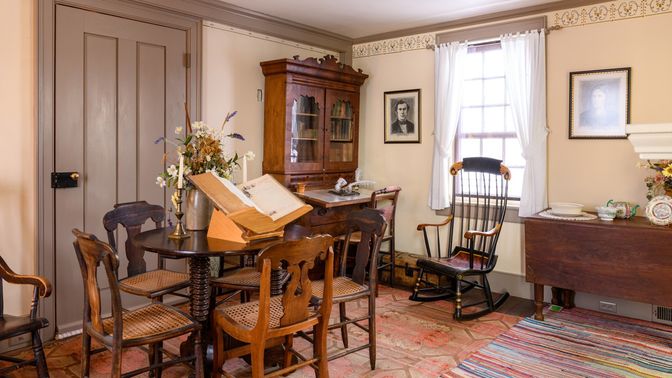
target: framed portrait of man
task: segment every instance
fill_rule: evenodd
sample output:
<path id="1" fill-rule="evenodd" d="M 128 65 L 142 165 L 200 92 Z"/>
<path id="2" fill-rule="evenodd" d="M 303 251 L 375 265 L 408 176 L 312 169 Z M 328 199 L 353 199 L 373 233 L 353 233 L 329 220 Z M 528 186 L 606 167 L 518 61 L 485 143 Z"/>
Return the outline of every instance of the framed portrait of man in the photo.
<path id="1" fill-rule="evenodd" d="M 570 105 L 569 112 L 569 139 L 626 139 L 625 126 L 629 122 L 630 114 L 630 74 L 631 68 L 621 68 L 573 72 L 570 73 L 569 98 Z"/>
<path id="2" fill-rule="evenodd" d="M 420 143 L 421 133 L 420 105 L 421 105 L 420 89 L 415 89 L 411 90 L 392 91 L 384 93 L 384 143 Z"/>

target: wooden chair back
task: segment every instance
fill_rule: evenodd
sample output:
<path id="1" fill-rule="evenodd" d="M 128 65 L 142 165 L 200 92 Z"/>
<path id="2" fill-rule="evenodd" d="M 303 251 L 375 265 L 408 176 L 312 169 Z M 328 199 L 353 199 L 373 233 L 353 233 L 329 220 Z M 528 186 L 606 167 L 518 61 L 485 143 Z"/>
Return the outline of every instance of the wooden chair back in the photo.
<path id="1" fill-rule="evenodd" d="M 284 327 L 299 323 L 307 319 L 310 315 L 309 306 L 312 296 L 312 288 L 308 273 L 314 267 L 317 257 L 325 261 L 325 271 L 324 282 L 325 298 L 321 307 L 322 315 L 328 317 L 331 308 L 333 279 L 333 238 L 328 235 L 319 235 L 291 241 L 285 241 L 269 246 L 260 252 L 258 258 L 261 263 L 257 265 L 261 273 L 259 317 L 257 327 L 268 327 L 268 317 L 270 313 L 271 269 L 285 269 L 290 276 L 282 295 L 282 301 L 284 312 L 280 320 L 280 326 Z"/>
<path id="2" fill-rule="evenodd" d="M 119 262 L 114 250 L 109 244 L 99 241 L 94 235 L 83 232 L 77 229 L 72 229 L 76 239 L 73 243 L 76 255 L 79 263 L 83 281 L 85 294 L 84 303 L 84 323 L 90 323 L 92 328 L 101 335 L 105 335 L 101 313 L 101 296 L 97 275 L 99 266 L 103 263 L 111 296 L 111 306 L 114 325 L 114 337 L 120 340 L 122 329 L 122 314 L 120 293 L 117 281 L 117 273 Z"/>
<path id="3" fill-rule="evenodd" d="M 394 237 L 396 209 L 398 199 L 401 188 L 398 186 L 389 186 L 372 192 L 371 198 L 370 207 L 380 210 L 388 223 L 387 230 L 385 237 L 386 239 Z"/>
<path id="4" fill-rule="evenodd" d="M 499 238 L 499 231 L 503 223 L 508 199 L 509 183 L 511 172 L 500 160 L 484 157 L 466 158 L 462 161 L 454 164 L 450 169 L 450 173 L 453 177 L 453 192 L 450 212 L 447 221 L 437 226 L 448 225 L 447 251 L 451 257 L 463 252 L 469 253 L 470 269 L 489 270 L 493 268 L 497 261 L 495 252 Z M 435 253 L 436 257 L 441 257 L 441 239 L 438 226 L 436 229 L 436 240 Z M 432 257 L 429 240 L 427 226 L 423 230 L 427 254 Z M 473 255 L 479 256 L 479 266 L 473 266 Z"/>
<path id="5" fill-rule="evenodd" d="M 384 216 L 380 210 L 369 208 L 364 209 L 349 213 L 346 221 L 347 225 L 347 231 L 343 245 L 343 249 L 341 261 L 340 275 L 344 276 L 346 272 L 347 256 L 350 248 L 350 241 L 352 234 L 358 231 L 361 233 L 361 238 L 357 245 L 355 259 L 355 266 L 352 273 L 352 280 L 359 284 L 363 284 L 367 275 L 367 266 L 369 270 L 368 274 L 370 286 L 376 283 L 377 277 L 377 270 L 378 253 L 387 224 Z"/>
<path id="6" fill-rule="evenodd" d="M 115 233 L 119 225 L 122 225 L 126 231 L 125 251 L 128 259 L 127 276 L 130 277 L 146 272 L 146 263 L 144 259 L 144 250 L 134 245 L 131 241 L 134 236 L 141 232 L 142 226 L 150 219 L 155 223 L 155 227 L 158 228 L 162 226 L 165 216 L 165 212 L 163 206 L 149 204 L 145 201 L 138 201 L 127 203 L 115 204 L 113 209 L 106 213 L 103 218 L 103 225 L 107 232 L 108 242 L 116 252 L 118 250 L 116 242 Z M 163 258 L 159 256 L 158 263 L 158 268 L 161 269 L 165 268 Z"/>

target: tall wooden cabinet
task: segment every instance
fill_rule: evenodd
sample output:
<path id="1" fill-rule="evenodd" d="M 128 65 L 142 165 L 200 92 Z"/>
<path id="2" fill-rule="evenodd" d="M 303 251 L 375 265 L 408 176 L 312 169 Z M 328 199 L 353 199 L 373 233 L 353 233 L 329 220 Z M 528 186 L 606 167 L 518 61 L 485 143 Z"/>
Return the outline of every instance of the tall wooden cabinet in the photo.
<path id="1" fill-rule="evenodd" d="M 310 188 L 332 187 L 340 176 L 351 182 L 358 164 L 359 112 L 359 89 L 368 76 L 336 61 L 334 56 L 328 55 L 321 59 L 311 58 L 300 60 L 297 55 L 292 59 L 273 60 L 260 63 L 265 78 L 264 147 L 263 173 L 269 173 L 290 188 L 302 181 Z"/>

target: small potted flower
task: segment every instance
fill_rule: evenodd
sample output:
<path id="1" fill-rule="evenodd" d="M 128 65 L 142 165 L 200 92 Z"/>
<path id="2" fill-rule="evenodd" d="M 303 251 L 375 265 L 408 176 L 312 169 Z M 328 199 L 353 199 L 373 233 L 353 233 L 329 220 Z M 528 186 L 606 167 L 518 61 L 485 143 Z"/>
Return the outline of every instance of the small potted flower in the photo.
<path id="1" fill-rule="evenodd" d="M 665 195 L 672 196 L 672 160 L 662 160 L 655 162 L 647 161 L 640 166 L 654 170 L 654 174 L 647 177 L 644 180 L 647 187 L 647 199 L 649 200 L 659 195 Z"/>

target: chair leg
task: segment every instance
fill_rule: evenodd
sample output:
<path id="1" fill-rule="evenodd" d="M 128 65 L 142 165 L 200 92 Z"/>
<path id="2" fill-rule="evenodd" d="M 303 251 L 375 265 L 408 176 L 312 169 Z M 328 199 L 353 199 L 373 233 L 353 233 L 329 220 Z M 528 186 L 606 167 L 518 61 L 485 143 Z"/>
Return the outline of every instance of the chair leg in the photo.
<path id="1" fill-rule="evenodd" d="M 416 301 L 418 300 L 419 290 L 420 290 L 420 286 L 424 273 L 424 269 L 420 268 L 416 282 L 414 286 L 413 291 L 409 299 L 409 300 Z"/>
<path id="2" fill-rule="evenodd" d="M 91 336 L 87 334 L 85 329 L 82 334 L 82 347 L 81 370 L 81 376 L 84 378 L 88 378 L 90 373 L 90 354 L 91 340 Z"/>
<path id="3" fill-rule="evenodd" d="M 459 320 L 462 316 L 462 301 L 461 282 L 462 276 L 457 276 L 456 279 L 456 293 L 455 302 L 455 309 L 454 318 Z"/>
<path id="4" fill-rule="evenodd" d="M 484 294 L 486 297 L 487 304 L 490 311 L 494 311 L 495 309 L 492 293 L 489 283 L 489 282 L 485 274 L 483 275 L 482 276 L 482 282 L 484 290 Z"/>
<path id="5" fill-rule="evenodd" d="M 392 237 L 389 244 L 390 248 L 390 270 L 389 283 L 390 287 L 394 287 L 395 282 L 396 258 L 395 241 L 394 237 Z"/>
<path id="6" fill-rule="evenodd" d="M 193 333 L 194 335 L 194 352 L 195 356 L 194 367 L 194 374 L 195 378 L 204 378 L 204 354 L 202 348 L 202 341 L 201 330 L 198 330 Z"/>
<path id="7" fill-rule="evenodd" d="M 120 378 L 121 376 L 121 369 L 122 353 L 122 349 L 119 347 L 115 347 L 112 351 L 112 364 L 111 377 L 116 378 Z"/>
<path id="8" fill-rule="evenodd" d="M 347 324 L 342 324 L 340 328 L 341 330 L 341 335 L 344 347 L 344 348 L 348 348 L 348 343 L 349 345 L 348 339 Z M 341 302 L 340 304 L 339 302 L 339 316 L 340 322 L 342 322 L 346 321 L 347 314 L 346 313 L 346 304 L 345 302 Z"/>
<path id="9" fill-rule="evenodd" d="M 372 370 L 375 370 L 376 360 L 376 322 L 375 315 L 375 296 L 370 294 L 369 299 L 369 309 L 368 307 L 369 315 L 369 325 L 369 351 L 370 365 Z"/>
<path id="10" fill-rule="evenodd" d="M 161 342 L 150 345 L 149 350 L 150 356 L 149 361 L 150 359 L 150 364 L 158 364 L 162 363 L 163 359 L 162 352 L 162 343 Z M 158 367 L 151 370 L 150 373 L 150 377 L 153 376 L 157 378 L 161 378 L 162 372 L 162 367 Z"/>
<path id="11" fill-rule="evenodd" d="M 211 378 L 216 378 L 220 376 L 219 371 L 221 370 L 224 363 L 224 336 L 223 332 L 214 325 L 213 332 L 214 332 L 213 343 L 213 362 Z"/>
<path id="12" fill-rule="evenodd" d="M 49 377 L 49 374 L 43 347 L 40 336 L 38 330 L 32 332 L 32 344 L 34 356 L 36 363 L 37 373 L 39 378 Z"/>
<path id="13" fill-rule="evenodd" d="M 317 366 L 316 377 L 321 378 L 329 378 L 327 347 L 327 336 L 329 319 L 321 319 L 319 323 L 313 327 L 313 353 L 316 358 L 318 358 Z"/>
<path id="14" fill-rule="evenodd" d="M 294 335 L 292 333 L 291 335 L 287 335 L 286 334 L 284 343 L 283 364 L 283 368 L 286 368 L 292 365 L 292 358 L 293 356 L 290 350 L 293 346 L 293 339 Z"/>
<path id="15" fill-rule="evenodd" d="M 251 356 L 252 374 L 252 378 L 263 378 L 264 374 L 264 361 L 265 341 L 263 340 L 258 343 L 254 343 L 250 344 Z"/>

